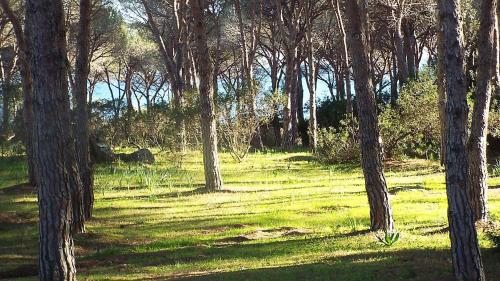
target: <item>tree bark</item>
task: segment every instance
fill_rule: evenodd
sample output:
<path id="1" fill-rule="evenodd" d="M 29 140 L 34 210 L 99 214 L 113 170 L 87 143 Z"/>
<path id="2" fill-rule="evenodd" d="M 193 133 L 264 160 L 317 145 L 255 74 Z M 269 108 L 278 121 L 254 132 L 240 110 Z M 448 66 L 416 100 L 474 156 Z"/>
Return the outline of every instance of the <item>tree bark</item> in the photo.
<path id="1" fill-rule="evenodd" d="M 469 171 L 469 194 L 470 204 L 476 221 L 487 221 L 487 179 L 488 175 L 487 164 L 487 145 L 488 125 L 490 102 L 492 93 L 493 81 L 495 77 L 495 61 L 496 53 L 495 46 L 496 12 L 497 0 L 482 0 L 479 15 L 480 24 L 478 35 L 478 67 L 477 72 L 475 97 L 470 134 L 468 143 Z"/>
<path id="2" fill-rule="evenodd" d="M 24 32 L 20 21 L 11 8 L 9 4 L 8 0 L 0 0 L 0 4 L 12 24 L 18 47 L 20 51 L 19 60 L 20 71 L 23 88 L 23 117 L 25 128 L 25 145 L 26 149 L 29 183 L 34 186 L 36 185 L 35 164 L 33 153 L 33 134 L 34 124 L 33 101 L 33 90 L 30 59 L 31 59 L 31 45 L 28 39 L 29 35 L 25 29 L 26 33 Z"/>
<path id="3" fill-rule="evenodd" d="M 87 103 L 88 88 L 87 81 L 90 69 L 89 58 L 89 48 L 91 4 L 91 0 L 80 0 L 80 8 L 79 31 L 77 38 L 77 52 L 75 72 L 75 90 L 74 94 L 76 102 L 75 107 L 76 146 L 78 169 L 80 174 L 80 178 L 83 186 L 83 210 L 85 219 L 92 218 L 92 212 L 94 199 L 93 182 L 93 178 L 90 160 L 89 143 L 89 113 Z"/>
<path id="4" fill-rule="evenodd" d="M 72 217 L 74 187 L 81 185 L 76 163 L 74 143 L 71 138 L 66 53 L 66 44 L 63 5 L 61 0 L 27 0 L 26 5 L 26 28 L 33 50 L 31 58 L 34 96 L 34 149 L 38 187 L 40 230 L 39 279 L 45 281 L 69 281 L 76 280 L 76 274 L 71 223 Z"/>
<path id="5" fill-rule="evenodd" d="M 482 262 L 472 210 L 468 202 L 467 190 L 468 180 L 468 162 L 466 150 L 467 124 L 467 103 L 466 80 L 463 65 L 463 51 L 459 17 L 460 13 L 460 0 L 439 0 L 438 5 L 440 28 L 443 32 L 444 52 L 444 66 L 446 81 L 446 92 L 447 96 L 446 107 L 446 152 L 445 156 L 446 178 L 446 187 L 448 199 L 448 212 L 453 266 L 454 266 L 456 280 L 469 281 L 485 280 Z"/>
<path id="6" fill-rule="evenodd" d="M 444 166 L 446 147 L 446 90 L 446 79 L 444 69 L 444 43 L 443 32 L 438 29 L 437 36 L 437 51 L 438 55 L 437 62 L 437 78 L 438 100 L 439 113 L 440 127 L 440 164 Z"/>
<path id="7" fill-rule="evenodd" d="M 191 0 L 191 8 L 194 25 L 194 29 L 197 67 L 199 78 L 199 90 L 201 98 L 201 121 L 203 144 L 203 156 L 205 173 L 206 189 L 210 191 L 214 191 L 221 190 L 223 186 L 220 170 L 218 151 L 218 144 L 213 99 L 213 93 L 212 66 L 211 64 L 207 42 L 206 28 L 204 20 L 204 11 L 206 4 L 205 0 Z"/>
<path id="8" fill-rule="evenodd" d="M 384 230 L 388 231 L 393 229 L 393 222 L 391 206 L 390 206 L 386 182 L 383 171 L 382 156 L 382 150 L 378 125 L 375 98 L 370 78 L 371 67 L 368 52 L 368 43 L 369 37 L 368 30 L 368 13 L 367 15 L 368 4 L 367 0 L 357 1 L 347 1 L 346 11 L 349 18 L 349 24 L 350 32 L 349 37 L 355 86 L 360 124 L 362 165 L 363 169 L 367 194 L 370 207 L 371 230 Z"/>

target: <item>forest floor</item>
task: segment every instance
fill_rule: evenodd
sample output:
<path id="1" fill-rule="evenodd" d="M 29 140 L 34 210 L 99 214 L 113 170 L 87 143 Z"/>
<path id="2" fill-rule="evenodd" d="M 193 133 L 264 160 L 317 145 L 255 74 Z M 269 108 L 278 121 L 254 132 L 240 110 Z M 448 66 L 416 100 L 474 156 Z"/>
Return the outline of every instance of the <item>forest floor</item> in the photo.
<path id="1" fill-rule="evenodd" d="M 453 280 L 448 237 L 444 175 L 437 162 L 422 160 L 393 161 L 386 163 L 386 174 L 396 226 L 402 238 L 392 247 L 383 246 L 369 230 L 369 212 L 362 173 L 358 165 L 326 165 L 319 163 L 308 152 L 251 154 L 245 162 L 237 163 L 227 154 L 221 154 L 225 190 L 215 193 L 202 192 L 203 170 L 201 153 L 191 153 L 184 157 L 163 154 L 154 165 L 120 164 L 96 166 L 94 218 L 87 223 L 87 233 L 75 237 L 78 280 L 305 280 L 339 280 L 343 281 L 392 280 Z M 2 158 L 0 162 L 0 280 L 35 280 L 38 235 L 36 194 L 31 187 L 24 185 L 26 169 L 20 158 Z M 500 251 L 495 251 L 480 228 L 479 235 L 488 280 L 500 280 Z M 500 219 L 500 177 L 491 177 L 490 181 L 489 206 L 492 215 Z"/>

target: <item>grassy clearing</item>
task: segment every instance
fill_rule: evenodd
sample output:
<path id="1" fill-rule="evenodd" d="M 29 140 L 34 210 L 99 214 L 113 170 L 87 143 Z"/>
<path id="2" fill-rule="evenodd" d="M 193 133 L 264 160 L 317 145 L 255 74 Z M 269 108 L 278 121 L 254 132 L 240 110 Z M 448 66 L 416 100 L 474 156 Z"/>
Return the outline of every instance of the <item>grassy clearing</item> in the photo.
<path id="1" fill-rule="evenodd" d="M 95 218 L 87 224 L 87 233 L 75 238 L 79 280 L 423 280 L 453 280 L 452 276 L 446 215 L 446 199 L 443 174 L 437 163 L 423 160 L 411 160 L 387 163 L 386 173 L 397 228 L 401 233 L 401 241 L 389 248 L 378 242 L 374 234 L 366 231 L 369 227 L 369 216 L 363 178 L 359 167 L 352 165 L 325 165 L 317 163 L 309 153 L 282 153 L 253 154 L 243 163 L 237 164 L 226 154 L 222 154 L 222 169 L 226 191 L 208 194 L 200 191 L 203 181 L 201 154 L 192 152 L 180 163 L 178 155 L 161 155 L 154 166 L 121 164 L 97 167 Z M 36 272 L 37 234 L 37 217 L 36 194 L 22 186 L 8 188 L 24 181 L 25 168 L 20 159 L 2 159 L 0 165 L 0 272 L 24 272 L 27 277 L 8 280 L 35 280 L 28 276 Z M 488 280 L 500 280 L 500 256 L 480 231 L 480 237 Z M 490 178 L 490 208 L 492 215 L 500 217 L 500 177 Z"/>

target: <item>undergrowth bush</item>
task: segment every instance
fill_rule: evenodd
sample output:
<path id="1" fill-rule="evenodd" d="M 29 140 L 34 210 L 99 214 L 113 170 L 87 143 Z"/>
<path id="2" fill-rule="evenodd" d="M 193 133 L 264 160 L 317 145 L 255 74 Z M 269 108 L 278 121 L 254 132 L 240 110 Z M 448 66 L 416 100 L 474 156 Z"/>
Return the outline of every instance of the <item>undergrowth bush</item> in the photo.
<path id="1" fill-rule="evenodd" d="M 437 101 L 437 90 L 432 73 L 423 71 L 420 75 L 418 80 L 411 81 L 403 87 L 396 104 L 392 105 L 386 105 L 379 117 L 379 122 L 381 130 L 381 134 L 384 144 L 384 151 L 386 158 L 390 158 L 404 155 L 413 157 L 430 158 L 432 159 L 438 157 L 440 144 L 440 128 L 439 115 Z"/>
<path id="2" fill-rule="evenodd" d="M 498 222 L 497 223 L 493 217 L 490 221 L 485 228 L 485 234 L 487 238 L 491 241 L 496 249 L 500 250 L 500 226 Z"/>
<path id="3" fill-rule="evenodd" d="M 346 120 L 340 122 L 340 127 L 337 129 L 332 127 L 328 128 L 320 128 L 318 132 L 318 143 L 316 153 L 319 159 L 328 163 L 341 163 L 354 162 L 360 160 L 360 148 L 358 134 L 358 123 L 354 121 L 344 121 Z"/>

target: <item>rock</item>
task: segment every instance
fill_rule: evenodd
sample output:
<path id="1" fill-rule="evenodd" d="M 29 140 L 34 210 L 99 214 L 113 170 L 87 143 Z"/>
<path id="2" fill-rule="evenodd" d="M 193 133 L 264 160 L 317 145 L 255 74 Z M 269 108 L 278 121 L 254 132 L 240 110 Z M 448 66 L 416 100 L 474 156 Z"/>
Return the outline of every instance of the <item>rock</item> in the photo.
<path id="1" fill-rule="evenodd" d="M 152 164 L 156 161 L 155 160 L 154 156 L 150 150 L 142 148 L 130 154 L 126 154 L 124 153 L 120 154 L 116 154 L 117 158 L 125 162 L 139 162 L 143 163 Z"/>
<path id="2" fill-rule="evenodd" d="M 99 137 L 94 135 L 89 137 L 90 143 L 90 150 L 91 158 L 94 163 L 107 163 L 112 162 L 116 160 L 116 155 L 112 152 L 111 148 Z"/>
<path id="3" fill-rule="evenodd" d="M 149 149 L 140 149 L 130 154 L 123 153 L 117 154 L 113 153 L 110 147 L 99 136 L 93 135 L 90 138 L 90 152 L 93 163 L 108 163 L 113 162 L 119 159 L 120 160 L 126 162 L 136 162 L 152 164 L 155 162 L 154 156 Z"/>

